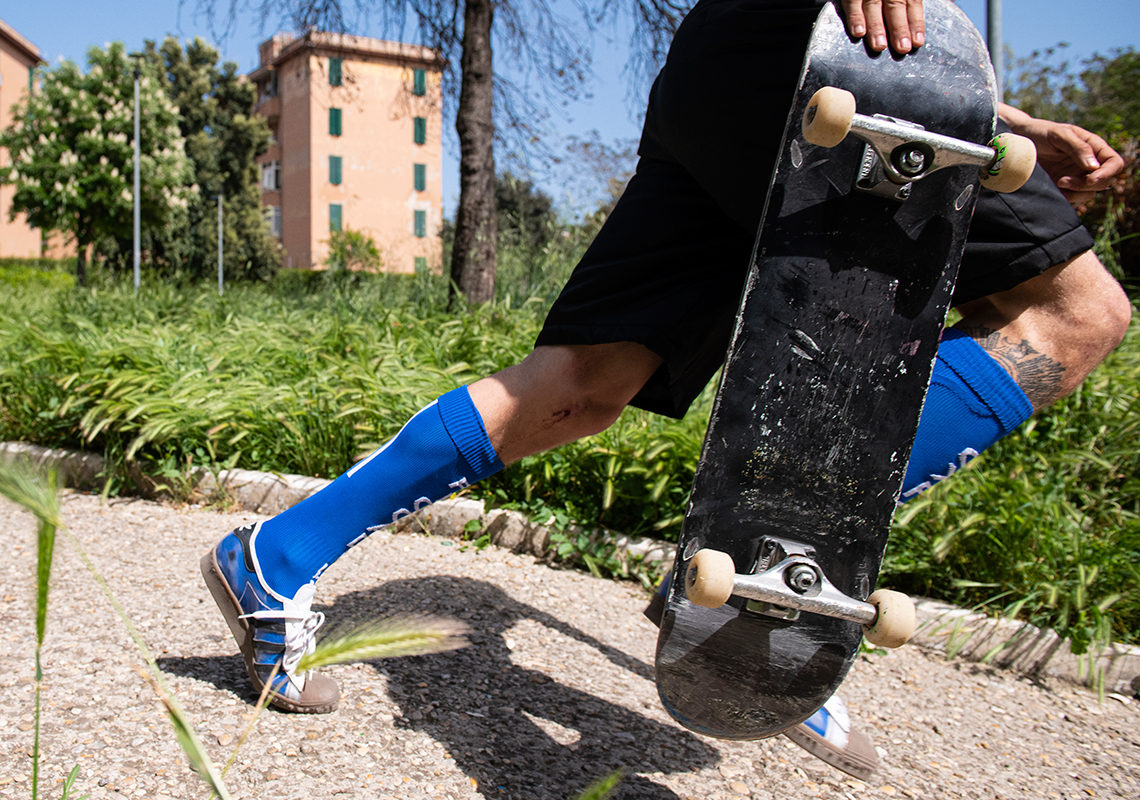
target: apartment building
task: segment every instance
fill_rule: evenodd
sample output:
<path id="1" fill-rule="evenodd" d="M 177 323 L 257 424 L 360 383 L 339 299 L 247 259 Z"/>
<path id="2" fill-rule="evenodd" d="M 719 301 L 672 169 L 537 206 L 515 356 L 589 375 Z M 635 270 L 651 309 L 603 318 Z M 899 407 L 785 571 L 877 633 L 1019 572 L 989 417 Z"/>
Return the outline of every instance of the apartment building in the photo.
<path id="1" fill-rule="evenodd" d="M 273 231 L 283 244 L 283 267 L 324 269 L 331 230 L 353 229 L 370 235 L 379 247 L 385 271 L 400 272 L 440 268 L 442 256 L 438 231 L 442 221 L 440 76 L 443 62 L 436 52 L 428 48 L 376 39 L 312 31 L 304 35 L 278 34 L 259 47 L 259 67 L 247 77 L 258 85 L 258 113 L 267 119 L 273 136 L 268 153 L 260 159 L 262 202 Z"/>
<path id="2" fill-rule="evenodd" d="M 7 128 L 14 120 L 15 105 L 26 97 L 33 87 L 34 68 L 43 63 L 39 49 L 0 19 L 0 130 Z M 28 225 L 23 214 L 19 214 L 13 220 L 9 220 L 10 209 L 15 190 L 13 186 L 1 186 L 0 191 L 0 257 L 39 257 L 41 253 L 41 234 L 39 230 Z M 0 148 L 0 167 L 8 166 L 10 156 L 5 149 Z"/>

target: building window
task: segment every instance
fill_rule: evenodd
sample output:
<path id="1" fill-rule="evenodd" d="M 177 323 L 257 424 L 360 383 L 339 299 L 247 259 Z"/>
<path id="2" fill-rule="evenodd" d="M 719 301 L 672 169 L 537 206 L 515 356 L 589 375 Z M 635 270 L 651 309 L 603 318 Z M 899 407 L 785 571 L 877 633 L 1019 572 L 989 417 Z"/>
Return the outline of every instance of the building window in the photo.
<path id="1" fill-rule="evenodd" d="M 335 185 L 340 185 L 342 181 L 342 158 L 338 156 L 329 156 L 329 183 Z"/>
<path id="2" fill-rule="evenodd" d="M 424 69 L 415 69 L 413 72 L 413 95 L 418 96 L 424 96 L 426 93 L 426 74 Z"/>
<path id="3" fill-rule="evenodd" d="M 414 140 L 415 144 L 422 145 L 426 143 L 426 134 L 427 120 L 423 117 L 414 117 Z"/>
<path id="4" fill-rule="evenodd" d="M 426 211 L 420 210 L 416 210 L 414 213 L 414 235 L 418 238 L 422 238 L 426 237 Z"/>
<path id="5" fill-rule="evenodd" d="M 417 274 L 421 274 L 427 271 L 427 257 L 414 257 L 414 269 Z"/>
<path id="6" fill-rule="evenodd" d="M 282 210 L 280 206 L 267 206 L 264 211 L 266 220 L 270 228 L 270 232 L 273 237 L 280 238 L 282 234 Z"/>
<path id="7" fill-rule="evenodd" d="M 339 108 L 329 108 L 329 134 L 333 136 L 338 136 L 342 135 L 342 110 Z"/>
<path id="8" fill-rule="evenodd" d="M 415 191 L 420 192 L 425 191 L 426 187 L 426 165 L 422 164 L 414 164 L 414 187 Z"/>
<path id="9" fill-rule="evenodd" d="M 261 186 L 263 191 L 273 191 L 280 190 L 281 186 L 281 170 L 279 161 L 275 160 L 261 164 Z"/>
<path id="10" fill-rule="evenodd" d="M 278 80 L 276 71 L 271 71 L 266 79 L 261 85 L 261 93 L 260 102 L 265 102 L 272 98 L 277 96 L 278 90 Z"/>
<path id="11" fill-rule="evenodd" d="M 342 204 L 329 204 L 329 225 L 330 231 L 342 231 Z"/>
<path id="12" fill-rule="evenodd" d="M 342 58 L 329 58 L 329 84 L 332 86 L 342 86 Z"/>

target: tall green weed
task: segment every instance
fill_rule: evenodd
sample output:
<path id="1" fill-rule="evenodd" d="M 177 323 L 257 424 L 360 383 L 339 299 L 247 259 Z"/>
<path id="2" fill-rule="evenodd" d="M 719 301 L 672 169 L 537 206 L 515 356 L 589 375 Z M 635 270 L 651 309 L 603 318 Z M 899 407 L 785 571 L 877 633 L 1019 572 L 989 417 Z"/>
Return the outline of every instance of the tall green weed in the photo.
<path id="1" fill-rule="evenodd" d="M 137 300 L 129 285 L 107 284 L 76 292 L 25 286 L 0 295 L 0 438 L 101 451 L 118 467 L 109 477 L 113 491 L 128 479 L 124 464 L 167 475 L 200 466 L 245 468 L 333 477 L 394 434 L 413 413 L 441 393 L 517 362 L 530 351 L 545 313 L 585 243 L 556 236 L 537 259 L 503 254 L 497 302 L 468 314 L 447 311 L 447 280 L 440 276 L 283 273 L 271 284 L 234 285 L 220 298 L 212 286 L 146 283 Z M 885 581 L 908 591 L 1012 613 L 1071 634 L 1077 644 L 1111 636 L 1140 642 L 1138 411 L 1135 398 L 1140 394 L 1140 342 L 1134 329 L 1122 347 L 1076 392 L 982 456 L 974 468 L 903 508 L 885 563 Z M 630 409 L 606 432 L 525 460 L 473 489 L 475 496 L 587 529 L 677 537 L 712 398 L 711 386 L 681 423 Z M 606 560 L 568 534 L 560 544 L 602 563 Z"/>

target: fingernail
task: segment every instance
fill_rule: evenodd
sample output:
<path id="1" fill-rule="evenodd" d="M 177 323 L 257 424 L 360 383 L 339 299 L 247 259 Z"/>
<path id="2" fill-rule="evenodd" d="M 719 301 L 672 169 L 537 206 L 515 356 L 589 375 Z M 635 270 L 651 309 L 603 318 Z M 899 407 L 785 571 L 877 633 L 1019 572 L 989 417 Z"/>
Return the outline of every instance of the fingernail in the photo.
<path id="1" fill-rule="evenodd" d="M 909 52 L 911 49 L 911 40 L 905 37 L 900 40 L 900 44 L 899 48 L 901 52 Z"/>
<path id="2" fill-rule="evenodd" d="M 864 36 L 866 32 L 865 26 L 861 24 L 857 24 L 853 26 L 853 35 L 858 38 Z"/>
<path id="3" fill-rule="evenodd" d="M 914 37 L 914 42 L 915 46 L 920 47 L 924 45 L 925 38 L 923 32 L 917 32 Z"/>
<path id="4" fill-rule="evenodd" d="M 873 47 L 879 50 L 884 50 L 887 46 L 887 42 L 885 36 L 881 35 L 876 35 L 873 39 Z"/>

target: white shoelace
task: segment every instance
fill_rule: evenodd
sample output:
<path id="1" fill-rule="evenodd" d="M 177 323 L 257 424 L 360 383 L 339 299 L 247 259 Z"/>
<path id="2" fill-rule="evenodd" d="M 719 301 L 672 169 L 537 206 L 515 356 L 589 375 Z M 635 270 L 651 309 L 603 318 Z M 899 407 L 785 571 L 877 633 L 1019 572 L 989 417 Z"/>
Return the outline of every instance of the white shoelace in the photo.
<path id="1" fill-rule="evenodd" d="M 293 600 L 284 600 L 282 609 L 265 608 L 242 616 L 242 618 L 252 618 L 262 621 L 285 622 L 284 649 L 282 660 L 282 671 L 293 679 L 296 666 L 306 653 L 315 651 L 317 630 L 324 624 L 325 618 L 323 612 L 312 612 L 311 605 L 314 589 L 313 584 L 306 584 L 299 591 Z"/>

